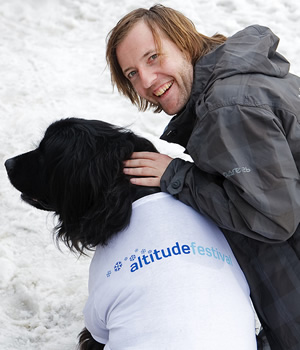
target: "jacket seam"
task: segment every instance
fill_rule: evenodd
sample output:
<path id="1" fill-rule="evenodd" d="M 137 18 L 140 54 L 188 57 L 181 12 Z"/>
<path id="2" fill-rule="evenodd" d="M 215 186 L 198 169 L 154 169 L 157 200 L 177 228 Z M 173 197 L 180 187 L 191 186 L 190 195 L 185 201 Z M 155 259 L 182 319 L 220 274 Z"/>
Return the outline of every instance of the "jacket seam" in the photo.
<path id="1" fill-rule="evenodd" d="M 210 113 L 222 108 L 231 107 L 241 106 L 242 107 L 257 108 L 265 110 L 273 114 L 275 117 L 281 119 L 273 112 L 272 108 L 276 109 L 280 109 L 285 113 L 287 113 L 296 118 L 298 124 L 300 124 L 300 116 L 296 115 L 294 111 L 288 109 L 282 106 L 276 105 L 271 106 L 267 104 L 258 104 L 260 103 L 255 104 L 251 103 L 247 104 L 248 103 L 242 103 L 227 101 L 229 102 L 223 102 L 215 106 L 210 108 L 206 108 L 206 112 L 200 119 L 201 121 L 205 119 L 207 117 L 208 113 Z"/>

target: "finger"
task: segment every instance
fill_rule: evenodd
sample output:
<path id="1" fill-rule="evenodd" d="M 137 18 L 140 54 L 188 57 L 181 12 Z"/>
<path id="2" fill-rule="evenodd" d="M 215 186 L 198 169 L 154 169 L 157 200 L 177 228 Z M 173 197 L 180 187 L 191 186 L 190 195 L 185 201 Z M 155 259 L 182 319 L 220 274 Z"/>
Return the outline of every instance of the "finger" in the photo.
<path id="1" fill-rule="evenodd" d="M 124 168 L 123 171 L 126 175 L 137 176 L 155 176 L 160 175 L 158 170 L 154 168 L 144 167 L 138 168 L 140 167 L 135 167 L 131 168 Z"/>
<path id="2" fill-rule="evenodd" d="M 156 160 L 159 156 L 161 154 L 153 152 L 149 152 L 143 151 L 145 152 L 133 152 L 130 158 L 133 159 L 143 159 Z"/>
<path id="3" fill-rule="evenodd" d="M 125 161 L 124 160 L 124 164 L 123 162 L 125 168 L 130 168 L 147 167 L 152 167 L 154 163 L 152 160 L 146 159 L 130 159 Z"/>
<path id="4" fill-rule="evenodd" d="M 159 178 L 155 178 L 148 177 L 144 178 L 131 178 L 130 181 L 133 184 L 141 186 L 154 187 L 160 187 L 160 180 Z"/>

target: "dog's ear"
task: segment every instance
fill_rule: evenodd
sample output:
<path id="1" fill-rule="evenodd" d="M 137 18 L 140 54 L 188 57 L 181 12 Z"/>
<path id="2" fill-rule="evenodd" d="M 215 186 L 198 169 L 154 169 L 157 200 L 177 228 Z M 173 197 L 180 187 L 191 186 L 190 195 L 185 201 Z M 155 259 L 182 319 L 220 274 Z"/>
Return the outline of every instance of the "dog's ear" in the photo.
<path id="1" fill-rule="evenodd" d="M 132 202 L 129 180 L 123 173 L 123 159 L 120 158 L 121 154 L 119 146 L 117 148 L 101 156 L 100 154 L 94 159 L 93 164 L 94 169 L 89 173 L 87 178 L 89 182 L 93 183 L 93 188 L 94 198 L 92 198 L 91 205 L 81 218 L 80 222 L 80 226 L 89 246 L 95 246 L 99 244 L 105 244 L 110 237 L 125 228 L 129 223 L 131 214 Z"/>
<path id="2" fill-rule="evenodd" d="M 61 239 L 70 248 L 82 252 L 86 248 L 94 247 L 99 244 L 105 244 L 112 235 L 122 230 L 128 225 L 130 219 L 132 201 L 129 180 L 123 173 L 123 166 L 124 154 L 130 155 L 133 151 L 133 145 L 124 138 L 114 142 L 109 139 L 93 143 L 86 135 L 82 145 L 77 138 L 77 143 L 67 145 L 73 150 L 64 150 L 55 172 L 52 188 L 56 187 L 57 208 L 59 223 L 56 228 L 57 238 Z"/>
<path id="3" fill-rule="evenodd" d="M 54 202 L 59 221 L 56 228 L 57 238 L 62 240 L 70 248 L 82 253 L 84 249 L 94 247 L 99 244 L 105 244 L 112 235 L 124 229 L 129 223 L 131 214 L 133 197 L 132 188 L 129 179 L 123 172 L 123 162 L 130 157 L 134 151 L 157 151 L 151 142 L 128 131 L 100 121 L 91 121 L 72 119 L 57 123 L 45 133 L 50 146 L 45 148 L 56 149 L 49 156 L 53 163 L 49 163 L 51 176 L 50 187 L 53 194 L 52 202 Z"/>

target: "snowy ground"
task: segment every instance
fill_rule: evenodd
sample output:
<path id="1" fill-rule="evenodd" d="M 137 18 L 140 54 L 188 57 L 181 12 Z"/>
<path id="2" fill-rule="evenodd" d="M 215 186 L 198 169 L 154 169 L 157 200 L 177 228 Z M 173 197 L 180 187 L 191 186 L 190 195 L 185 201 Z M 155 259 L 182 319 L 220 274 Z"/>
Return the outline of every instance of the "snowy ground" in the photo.
<path id="1" fill-rule="evenodd" d="M 52 238 L 53 219 L 51 215 L 34 209 L 20 201 L 18 194 L 9 183 L 3 165 L 5 159 L 31 149 L 38 142 L 49 123 L 59 118 L 72 116 L 105 120 L 118 125 L 127 126 L 152 140 L 161 151 L 174 156 L 181 154 L 181 149 L 166 144 L 158 139 L 169 118 L 164 115 L 154 115 L 150 112 L 140 113 L 126 100 L 113 93 L 105 60 L 105 38 L 108 32 L 121 16 L 133 9 L 141 6 L 138 0 L 109 1 L 91 0 L 0 0 L 0 138 L 1 142 L 0 157 L 0 350 L 75 350 L 76 336 L 83 326 L 82 310 L 87 296 L 87 281 L 89 258 L 77 258 L 62 247 L 62 252 L 57 249 Z M 211 35 L 217 32 L 230 35 L 250 24 L 256 23 L 268 26 L 281 38 L 280 52 L 290 60 L 292 73 L 300 74 L 296 58 L 300 56 L 300 48 L 297 30 L 300 18 L 300 4 L 298 0 L 215 0 L 184 0 L 160 1 L 181 11 L 193 20 L 200 32 Z M 144 0 L 143 6 L 150 7 L 155 2 Z"/>

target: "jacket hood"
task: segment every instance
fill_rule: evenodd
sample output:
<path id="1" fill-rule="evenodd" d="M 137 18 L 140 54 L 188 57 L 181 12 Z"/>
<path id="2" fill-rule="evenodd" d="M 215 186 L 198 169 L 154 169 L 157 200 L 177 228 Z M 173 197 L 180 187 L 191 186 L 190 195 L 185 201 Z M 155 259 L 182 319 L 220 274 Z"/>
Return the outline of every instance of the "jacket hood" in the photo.
<path id="1" fill-rule="evenodd" d="M 242 30 L 226 40 L 226 42 L 204 56 L 195 64 L 194 71 L 194 80 L 190 99 L 182 112 L 173 118 L 165 130 L 161 138 L 169 142 L 175 142 L 180 144 L 185 147 L 190 135 L 187 131 L 192 131 L 195 118 L 195 104 L 216 80 L 226 78 L 238 74 L 262 74 L 281 78 L 288 74 L 290 65 L 288 61 L 281 55 L 276 50 L 279 43 L 279 39 L 269 28 L 257 25 L 253 25 Z"/>
<path id="2" fill-rule="evenodd" d="M 216 79 L 222 79 L 237 74 L 260 74 L 283 78 L 289 71 L 289 62 L 283 56 L 276 52 L 279 43 L 279 39 L 269 28 L 256 25 L 252 25 L 228 38 L 226 42 L 218 47 L 216 49 L 199 60 L 195 67 L 201 75 L 201 71 L 206 72 L 206 82 L 208 77 L 213 81 Z"/>

